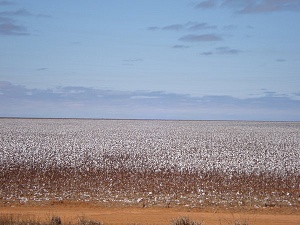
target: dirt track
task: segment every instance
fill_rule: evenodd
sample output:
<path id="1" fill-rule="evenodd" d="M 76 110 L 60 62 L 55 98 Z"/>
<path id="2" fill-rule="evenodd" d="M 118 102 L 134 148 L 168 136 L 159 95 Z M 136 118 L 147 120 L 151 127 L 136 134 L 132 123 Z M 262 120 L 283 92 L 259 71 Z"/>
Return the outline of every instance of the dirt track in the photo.
<path id="1" fill-rule="evenodd" d="M 227 225 L 234 224 L 235 221 L 246 222 L 250 225 L 280 225 L 284 224 L 291 225 L 300 225 L 300 210 L 296 208 L 275 208 L 249 209 L 218 209 L 210 208 L 198 209 L 176 208 L 161 208 L 155 207 L 151 208 L 133 207 L 104 207 L 87 204 L 72 203 L 64 204 L 60 204 L 36 206 L 17 205 L 13 207 L 9 206 L 0 206 L 0 214 L 15 214 L 19 216 L 32 217 L 44 220 L 48 220 L 53 216 L 60 216 L 63 222 L 76 222 L 78 218 L 83 216 L 87 219 L 104 222 L 106 224 L 169 224 L 173 219 L 184 216 L 194 220 L 203 221 L 205 225 Z"/>

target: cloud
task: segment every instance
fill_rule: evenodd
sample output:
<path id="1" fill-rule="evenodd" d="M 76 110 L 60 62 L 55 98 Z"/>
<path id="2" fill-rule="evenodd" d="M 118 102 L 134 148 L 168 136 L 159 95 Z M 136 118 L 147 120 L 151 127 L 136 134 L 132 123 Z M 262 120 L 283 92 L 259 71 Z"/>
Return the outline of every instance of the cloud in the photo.
<path id="1" fill-rule="evenodd" d="M 245 1 L 245 2 L 244 6 L 239 9 L 238 10 L 239 13 L 263 13 L 268 12 L 287 11 L 299 11 L 300 9 L 300 2 L 297 0 L 267 0 L 257 1 L 254 0 L 250 1 Z"/>
<path id="2" fill-rule="evenodd" d="M 161 27 L 158 26 L 154 26 L 148 27 L 148 30 L 155 31 L 159 30 L 170 31 L 195 31 L 207 29 L 216 29 L 217 27 L 218 26 L 210 25 L 207 23 L 203 22 L 201 23 L 193 21 L 190 21 L 184 24 L 173 24 Z"/>
<path id="3" fill-rule="evenodd" d="M 193 32 L 201 30 L 211 29 L 215 29 L 218 27 L 213 25 L 209 25 L 209 24 L 204 22 L 200 23 L 195 21 L 190 21 L 184 24 L 173 24 L 161 27 L 156 26 L 148 27 L 148 30 L 155 31 L 161 30 L 164 31 L 183 31 L 188 32 L 193 31 Z M 217 41 L 221 41 L 223 37 L 213 34 L 204 34 L 200 35 L 190 34 L 191 35 L 186 35 L 179 38 L 180 41 L 193 42 L 202 42 Z M 172 46 L 173 49 L 181 49 L 190 48 L 188 47 L 190 46 L 177 44 L 177 45 Z"/>
<path id="4" fill-rule="evenodd" d="M 0 84 L 0 117 L 71 117 L 94 118 L 157 119 L 220 119 L 249 120 L 295 120 L 300 121 L 300 100 L 296 100 L 273 92 L 266 92 L 264 96 L 253 98 L 240 99 L 232 96 L 211 96 L 193 97 L 188 95 L 169 93 L 157 91 L 126 91 L 106 90 L 87 87 L 73 86 L 59 87 L 47 89 L 33 89 L 3 81 Z"/>
<path id="5" fill-rule="evenodd" d="M 0 23 L 12 23 L 13 21 L 11 18 L 3 17 L 0 16 Z"/>
<path id="6" fill-rule="evenodd" d="M 151 31 L 156 31 L 161 29 L 161 28 L 156 26 L 153 26 L 146 28 Z"/>
<path id="7" fill-rule="evenodd" d="M 49 68 L 42 67 L 35 70 L 40 71 L 44 71 L 48 69 Z"/>
<path id="8" fill-rule="evenodd" d="M 8 23 L 4 23 L 0 24 L 0 35 L 28 35 L 27 29 L 23 26 L 17 25 L 13 23 L 7 22 Z"/>
<path id="9" fill-rule="evenodd" d="M 208 56 L 210 55 L 213 55 L 213 52 L 211 51 L 206 51 L 208 52 L 203 52 L 200 54 Z"/>
<path id="10" fill-rule="evenodd" d="M 216 47 L 214 51 L 203 52 L 200 54 L 208 56 L 211 55 L 215 54 L 228 55 L 233 55 L 241 53 L 242 51 L 237 49 L 233 49 L 228 47 L 218 47 L 217 49 Z"/>
<path id="11" fill-rule="evenodd" d="M 236 49 L 232 49 L 228 47 L 220 47 L 216 48 L 217 55 L 218 54 L 237 54 L 241 52 L 241 51 Z"/>
<path id="12" fill-rule="evenodd" d="M 29 32 L 27 32 L 27 28 L 19 24 L 14 20 L 19 17 L 23 17 L 34 16 L 38 18 L 44 17 L 49 17 L 51 16 L 42 14 L 34 15 L 25 9 L 16 9 L 18 10 L 8 11 L 0 11 L 0 35 L 29 35 Z M 10 2 L 6 1 L 0 1 L 0 5 L 11 5 Z"/>
<path id="13" fill-rule="evenodd" d="M 221 41 L 223 40 L 221 36 L 213 34 L 203 34 L 201 35 L 186 35 L 182 37 L 179 39 L 180 41 L 193 42 L 206 42 Z"/>
<path id="14" fill-rule="evenodd" d="M 18 9 L 20 10 L 10 11 L 1 11 L 0 14 L 0 35 L 28 35 L 27 29 L 23 26 L 22 25 L 18 25 L 13 18 L 20 16 L 29 16 L 33 15 L 26 10 L 24 9 Z"/>
<path id="15" fill-rule="evenodd" d="M 286 59 L 283 59 L 279 58 L 281 59 L 276 59 L 277 62 L 286 62 Z"/>
<path id="16" fill-rule="evenodd" d="M 171 48 L 178 49 L 182 49 L 189 48 L 189 46 L 183 45 L 175 45 Z"/>
<path id="17" fill-rule="evenodd" d="M 50 15 L 46 14 L 37 14 L 35 15 L 31 13 L 27 10 L 22 8 L 23 9 L 19 9 L 12 11 L 4 11 L 0 12 L 0 16 L 10 17 L 25 16 L 34 16 L 38 18 L 47 18 L 51 17 Z M 0 4 L 1 6 L 1 1 Z"/>
<path id="18" fill-rule="evenodd" d="M 222 28 L 225 30 L 234 30 L 238 28 L 236 25 L 231 25 L 233 24 L 229 25 L 226 25 Z"/>
<path id="19" fill-rule="evenodd" d="M 174 25 L 170 25 L 160 28 L 163 30 L 173 30 L 178 31 L 184 29 L 184 25 L 178 24 L 172 24 Z"/>
<path id="20" fill-rule="evenodd" d="M 234 0 L 209 0 L 205 1 L 202 1 L 194 6 L 198 9 L 219 8 L 228 8 L 233 10 L 237 13 L 246 14 L 269 13 L 269 12 L 292 11 L 300 11 L 300 1 L 298 0 L 238 0 L 240 1 Z"/>
<path id="21" fill-rule="evenodd" d="M 199 8 L 203 8 L 201 9 L 205 8 L 203 9 L 211 8 L 215 7 L 215 1 L 213 0 L 205 0 L 207 1 L 203 1 L 199 3 L 194 7 Z"/>
<path id="22" fill-rule="evenodd" d="M 194 31 L 206 29 L 215 29 L 218 27 L 213 25 L 209 25 L 206 23 L 190 22 L 188 24 L 190 25 L 186 28 L 189 30 Z"/>
<path id="23" fill-rule="evenodd" d="M 159 96 L 155 96 L 141 95 L 136 95 L 129 98 L 134 99 L 143 100 L 150 99 L 159 99 L 160 97 Z"/>
<path id="24" fill-rule="evenodd" d="M 8 1 L 0 1 L 0 6 L 5 6 L 12 5 L 15 3 Z"/>
<path id="25" fill-rule="evenodd" d="M 15 17 L 13 16 L 32 16 L 32 14 L 26 10 L 24 9 L 17 9 L 19 10 L 11 11 L 4 11 L 0 12 L 0 16 L 7 16 L 11 17 L 11 16 Z"/>
<path id="26" fill-rule="evenodd" d="M 276 92 L 272 91 L 265 91 L 263 92 L 266 96 L 271 97 L 278 96 L 278 94 Z"/>

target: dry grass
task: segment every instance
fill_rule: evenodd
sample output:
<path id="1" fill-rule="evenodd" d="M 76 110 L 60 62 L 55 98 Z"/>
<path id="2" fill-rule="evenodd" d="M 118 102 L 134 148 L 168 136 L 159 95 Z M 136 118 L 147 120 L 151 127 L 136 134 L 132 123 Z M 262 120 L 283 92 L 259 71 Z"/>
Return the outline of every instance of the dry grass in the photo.
<path id="1" fill-rule="evenodd" d="M 65 225 L 63 224 L 70 225 L 103 225 L 103 223 L 95 221 L 89 220 L 83 217 L 79 217 L 78 220 L 79 221 L 75 224 L 67 223 L 63 223 L 60 217 L 56 216 L 53 216 L 49 221 L 43 222 L 33 218 L 27 218 L 23 216 L 14 215 L 10 214 L 0 214 L 0 225 Z"/>
<path id="2" fill-rule="evenodd" d="M 193 221 L 187 217 L 181 217 L 183 218 L 174 219 L 176 220 L 172 221 L 170 225 L 202 225 L 202 223 L 194 221 Z"/>
<path id="3" fill-rule="evenodd" d="M 86 219 L 85 217 L 80 217 L 78 218 L 78 222 L 74 224 L 70 223 L 63 223 L 60 217 L 56 216 L 54 216 L 47 222 L 42 222 L 37 219 L 32 218 L 28 217 L 29 218 L 24 218 L 24 214 L 22 217 L 17 215 L 7 214 L 0 214 L 0 225 L 103 225 L 106 223 Z M 201 225 L 205 224 L 204 222 L 194 221 L 187 217 L 181 217 L 171 221 L 170 225 Z M 227 225 L 249 225 L 247 221 L 241 221 L 237 220 L 233 222 L 228 222 Z M 135 225 L 137 224 L 133 224 L 131 225 Z"/>
<path id="4" fill-rule="evenodd" d="M 0 225 L 47 225 L 45 224 L 57 225 L 55 224 L 50 223 L 52 222 L 46 223 L 42 222 L 32 217 L 27 216 L 29 217 L 24 218 L 24 216 L 21 216 L 9 214 L 0 214 Z"/>
<path id="5" fill-rule="evenodd" d="M 49 222 L 41 222 L 35 219 L 26 219 L 19 217 L 15 215 L 7 215 L 4 214 L 0 215 L 0 225 L 64 225 L 60 217 L 54 216 L 51 218 Z M 173 220 L 170 224 L 171 225 L 202 225 L 202 223 L 194 221 L 193 221 L 187 217 L 184 217 Z M 95 221 L 89 220 L 81 216 L 76 224 L 67 223 L 66 225 L 104 225 L 102 224 L 104 223 Z M 248 225 L 246 224 L 239 224 L 235 223 L 234 225 Z"/>

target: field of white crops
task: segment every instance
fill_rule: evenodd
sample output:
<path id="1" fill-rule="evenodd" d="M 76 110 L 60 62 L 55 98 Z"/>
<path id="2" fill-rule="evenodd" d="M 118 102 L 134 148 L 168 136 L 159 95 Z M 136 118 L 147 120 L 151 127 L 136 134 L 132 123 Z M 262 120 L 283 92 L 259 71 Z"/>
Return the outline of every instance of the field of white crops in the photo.
<path id="1" fill-rule="evenodd" d="M 180 205 L 191 207 L 214 206 L 251 206 L 255 207 L 282 206 L 300 206 L 300 122 L 254 122 L 232 121 L 173 121 L 139 120 L 91 120 L 69 119 L 9 119 L 1 118 L 0 123 L 0 199 L 3 204 L 61 201 L 87 201 L 102 204 L 140 204 L 144 206 L 158 205 L 170 207 Z"/>

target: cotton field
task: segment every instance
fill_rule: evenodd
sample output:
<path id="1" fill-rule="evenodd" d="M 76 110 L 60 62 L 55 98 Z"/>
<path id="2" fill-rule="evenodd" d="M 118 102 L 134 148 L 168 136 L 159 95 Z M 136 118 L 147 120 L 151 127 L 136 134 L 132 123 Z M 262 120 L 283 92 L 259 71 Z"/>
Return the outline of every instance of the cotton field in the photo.
<path id="1" fill-rule="evenodd" d="M 39 202 L 72 201 L 86 201 L 98 204 L 108 204 L 139 205 L 146 207 L 153 205 L 171 207 L 181 206 L 192 207 L 217 206 L 235 207 L 248 206 L 255 207 L 300 206 L 300 122 L 253 122 L 231 121 L 180 121 L 124 120 L 50 119 L 9 119 L 1 118 L 0 123 L 0 198 L 3 204 L 21 203 L 26 204 Z"/>

